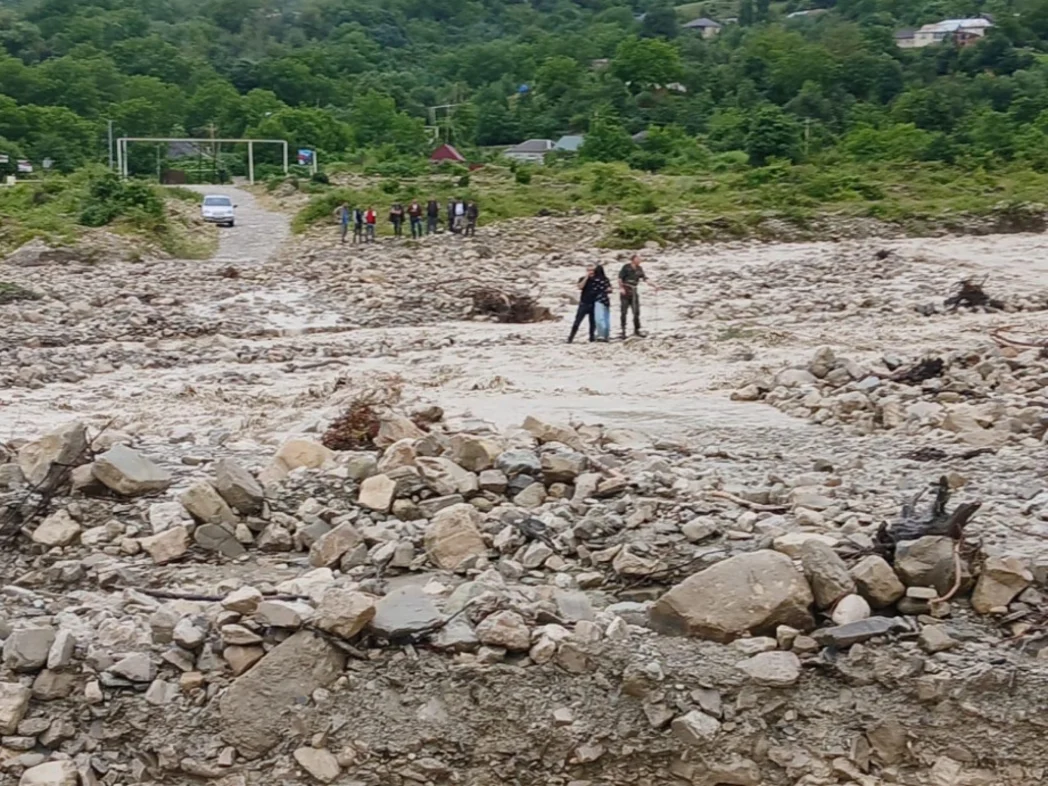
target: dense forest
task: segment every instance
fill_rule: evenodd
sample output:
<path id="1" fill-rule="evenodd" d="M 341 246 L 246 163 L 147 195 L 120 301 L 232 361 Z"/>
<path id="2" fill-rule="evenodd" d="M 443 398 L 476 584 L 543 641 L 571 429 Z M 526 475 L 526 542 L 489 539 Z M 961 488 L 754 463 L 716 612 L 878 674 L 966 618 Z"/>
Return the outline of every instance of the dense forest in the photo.
<path id="1" fill-rule="evenodd" d="M 435 117 L 450 140 L 466 150 L 512 144 L 528 138 L 587 132 L 582 159 L 627 161 L 641 170 L 696 173 L 724 155 L 756 166 L 777 159 L 798 161 L 932 161 L 987 168 L 1016 162 L 1043 172 L 1048 164 L 1048 0 L 819 0 L 826 13 L 789 16 L 813 5 L 796 0 L 693 3 L 682 8 L 643 0 L 152 0 L 15 0 L 0 8 L 0 152 L 38 162 L 47 157 L 63 172 L 106 159 L 108 123 L 118 135 L 275 136 L 318 149 L 323 160 L 391 160 L 425 154 L 432 148 L 429 107 L 456 104 Z M 963 47 L 951 42 L 915 49 L 898 49 L 894 33 L 901 28 L 977 14 L 989 15 L 995 25 L 983 39 Z M 707 39 L 681 24 L 703 14 L 725 22 L 720 34 Z M 648 130 L 640 146 L 629 135 Z"/>

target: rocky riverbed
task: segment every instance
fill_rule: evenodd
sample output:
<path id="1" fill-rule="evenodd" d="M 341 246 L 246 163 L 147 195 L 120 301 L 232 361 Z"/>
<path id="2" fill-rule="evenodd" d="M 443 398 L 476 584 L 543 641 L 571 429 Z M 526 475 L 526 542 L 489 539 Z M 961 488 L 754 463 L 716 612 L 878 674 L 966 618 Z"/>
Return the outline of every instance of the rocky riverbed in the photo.
<path id="1" fill-rule="evenodd" d="M 648 274 L 661 288 L 643 299 L 647 339 L 566 346 L 564 321 L 509 326 L 471 317 L 470 290 L 479 285 L 530 296 L 557 316 L 571 318 L 574 280 L 586 260 L 621 266 L 621 255 L 597 248 L 601 219 L 532 219 L 485 228 L 474 242 L 445 236 L 357 249 L 338 245 L 334 230 L 286 240 L 286 219 L 238 196 L 255 221 L 240 221 L 213 261 L 0 263 L 0 279 L 41 295 L 0 304 L 6 330 L 0 345 L 0 641 L 0 780 L 29 786 L 149 783 L 530 784 L 668 783 L 745 786 L 1031 784 L 1044 782 L 1048 529 L 1043 383 L 1048 368 L 1037 350 L 998 346 L 988 332 L 1004 325 L 1036 338 L 1048 302 L 1041 236 L 774 245 L 734 244 L 643 251 Z M 957 280 L 985 276 L 1003 311 L 942 308 Z M 357 445 L 333 441 L 330 425 L 362 398 L 383 403 Z M 940 526 L 951 510 L 980 502 L 962 534 Z M 899 374 L 936 358 L 927 378 L 900 382 Z M 938 514 L 925 514 L 944 488 L 952 495 Z"/>

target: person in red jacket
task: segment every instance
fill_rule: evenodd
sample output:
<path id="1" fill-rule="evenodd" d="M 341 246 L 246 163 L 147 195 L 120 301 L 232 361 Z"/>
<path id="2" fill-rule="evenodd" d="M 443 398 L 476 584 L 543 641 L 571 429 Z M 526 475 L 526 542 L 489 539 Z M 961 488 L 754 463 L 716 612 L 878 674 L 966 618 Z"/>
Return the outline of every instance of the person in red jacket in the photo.
<path id="1" fill-rule="evenodd" d="M 373 207 L 369 207 L 365 213 L 364 220 L 365 220 L 366 242 L 375 242 L 377 215 Z"/>

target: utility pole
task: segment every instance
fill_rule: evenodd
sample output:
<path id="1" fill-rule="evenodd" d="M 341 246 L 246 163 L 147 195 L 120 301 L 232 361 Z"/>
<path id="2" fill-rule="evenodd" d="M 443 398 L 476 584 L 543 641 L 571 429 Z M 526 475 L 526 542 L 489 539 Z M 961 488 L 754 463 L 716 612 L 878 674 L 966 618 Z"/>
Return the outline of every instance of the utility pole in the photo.
<path id="1" fill-rule="evenodd" d="M 808 155 L 810 143 L 810 132 L 811 118 L 805 118 L 804 131 L 804 154 L 806 159 Z"/>
<path id="2" fill-rule="evenodd" d="M 208 128 L 210 135 L 213 166 L 213 181 L 217 179 L 217 148 L 215 140 L 216 130 L 215 124 L 213 122 L 209 124 Z"/>
<path id="3" fill-rule="evenodd" d="M 107 122 L 108 130 L 108 159 L 110 172 L 112 171 L 114 163 L 113 156 L 113 122 L 110 118 Z"/>

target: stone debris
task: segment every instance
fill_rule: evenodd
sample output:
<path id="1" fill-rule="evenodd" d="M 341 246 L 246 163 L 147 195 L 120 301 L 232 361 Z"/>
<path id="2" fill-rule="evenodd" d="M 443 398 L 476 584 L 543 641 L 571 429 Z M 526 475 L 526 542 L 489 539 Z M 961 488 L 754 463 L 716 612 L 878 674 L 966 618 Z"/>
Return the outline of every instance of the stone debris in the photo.
<path id="1" fill-rule="evenodd" d="M 404 782 L 451 782 L 482 756 L 472 742 L 502 722 L 510 703 L 520 741 L 541 727 L 557 734 L 558 766 L 583 779 L 587 767 L 615 766 L 630 755 L 625 730 L 665 758 L 673 777 L 691 782 L 786 786 L 785 774 L 809 773 L 812 786 L 837 776 L 865 786 L 871 763 L 898 757 L 896 730 L 888 727 L 826 746 L 824 755 L 789 741 L 811 733 L 809 704 L 832 684 L 832 695 L 883 682 L 890 701 L 862 694 L 881 715 L 912 701 L 918 713 L 949 696 L 989 642 L 1035 628 L 1043 602 L 1035 559 L 964 552 L 962 590 L 946 605 L 937 599 L 954 584 L 954 540 L 933 535 L 882 549 L 875 538 L 881 517 L 897 511 L 896 496 L 863 494 L 844 484 L 833 466 L 734 484 L 706 479 L 719 454 L 694 455 L 635 433 L 530 420 L 525 428 L 500 431 L 477 423 L 458 433 L 442 421 L 389 417 L 381 451 L 333 452 L 305 437 L 286 440 L 275 455 L 171 462 L 150 445 L 164 487 L 95 497 L 71 488 L 55 497 L 51 514 L 26 529 L 17 583 L 0 594 L 0 744 L 18 755 L 0 762 L 0 775 L 55 777 L 90 772 L 97 786 L 117 786 L 125 770 L 99 768 L 69 744 L 83 737 L 118 762 L 129 748 L 92 736 L 92 727 L 62 709 L 71 703 L 107 722 L 127 711 L 147 736 L 157 764 L 182 777 L 247 786 L 264 771 L 286 783 L 379 782 L 393 772 Z M 188 742 L 184 750 L 167 749 L 162 730 L 169 721 Z M 769 718 L 781 718 L 791 734 L 771 739 Z M 853 728 L 833 710 L 833 729 Z M 117 465 L 132 467 L 116 442 Z M 724 741 L 748 739 L 742 753 Z M 987 613 L 1005 627 L 984 628 Z M 445 732 L 453 748 L 433 743 Z M 257 480 L 245 467 L 265 466 Z M 1037 650 L 1018 657 L 1037 664 Z"/>

